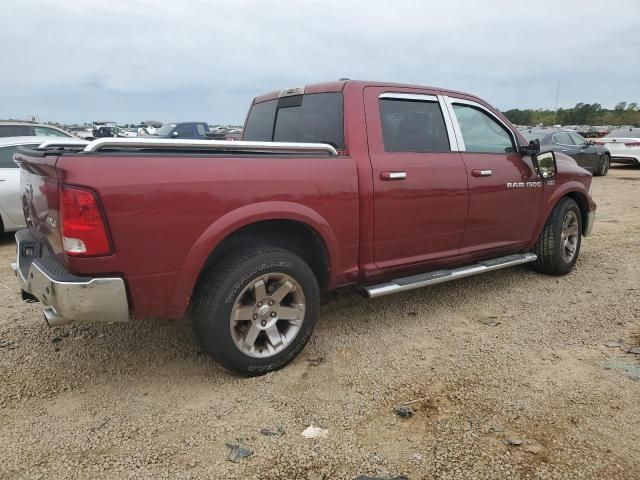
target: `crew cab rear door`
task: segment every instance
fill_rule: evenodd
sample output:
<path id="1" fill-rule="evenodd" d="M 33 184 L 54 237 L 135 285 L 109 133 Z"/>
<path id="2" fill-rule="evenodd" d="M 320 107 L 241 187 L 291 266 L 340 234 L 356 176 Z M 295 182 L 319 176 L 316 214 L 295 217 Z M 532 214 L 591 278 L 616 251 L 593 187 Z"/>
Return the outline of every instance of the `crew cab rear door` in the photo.
<path id="1" fill-rule="evenodd" d="M 510 126 L 484 105 L 462 97 L 446 96 L 445 100 L 456 135 L 458 146 L 467 170 L 469 189 L 469 204 L 468 219 L 461 250 L 461 254 L 486 253 L 494 251 L 495 255 L 516 250 L 530 241 L 538 216 L 542 195 L 542 183 L 532 163 L 532 159 L 519 153 L 517 138 Z"/>
<path id="2" fill-rule="evenodd" d="M 456 151 L 451 125 L 436 92 L 408 88 L 366 87 L 364 97 L 369 153 L 373 171 L 374 207 L 375 262 L 377 267 L 385 269 L 415 265 L 457 255 L 462 242 L 467 215 L 468 192 L 465 166 L 460 153 Z"/>

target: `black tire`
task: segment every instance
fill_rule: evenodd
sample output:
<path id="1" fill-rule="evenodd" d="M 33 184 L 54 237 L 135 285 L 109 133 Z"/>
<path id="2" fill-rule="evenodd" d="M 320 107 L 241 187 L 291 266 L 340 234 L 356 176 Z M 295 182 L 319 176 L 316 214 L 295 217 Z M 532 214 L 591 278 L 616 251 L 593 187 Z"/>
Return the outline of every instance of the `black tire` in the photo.
<path id="1" fill-rule="evenodd" d="M 573 199 L 564 197 L 554 208 L 549 217 L 533 250 L 538 257 L 532 265 L 535 270 L 544 274 L 557 276 L 564 275 L 570 272 L 575 264 L 579 255 L 582 235 L 582 220 L 580 210 L 577 204 Z M 567 218 L 573 214 L 577 221 L 577 236 L 573 255 L 569 261 L 563 252 L 563 224 Z"/>
<path id="2" fill-rule="evenodd" d="M 593 175 L 596 176 L 606 176 L 609 170 L 611 161 L 610 155 L 607 153 L 603 153 L 599 158 L 594 168 Z"/>
<path id="3" fill-rule="evenodd" d="M 257 376 L 282 368 L 297 356 L 309 340 L 319 314 L 320 293 L 317 279 L 307 264 L 298 256 L 286 250 L 276 247 L 266 246 L 262 247 L 248 247 L 224 260 L 215 267 L 203 274 L 196 287 L 191 310 L 191 315 L 196 336 L 207 353 L 218 363 L 233 373 L 245 376 Z M 269 273 L 276 275 L 282 274 L 294 280 L 302 290 L 304 297 L 304 316 L 298 331 L 283 350 L 265 358 L 256 358 L 240 350 L 233 337 L 231 316 L 236 302 L 241 298 L 244 290 L 257 280 Z M 255 322 L 249 321 L 247 329 Z"/>

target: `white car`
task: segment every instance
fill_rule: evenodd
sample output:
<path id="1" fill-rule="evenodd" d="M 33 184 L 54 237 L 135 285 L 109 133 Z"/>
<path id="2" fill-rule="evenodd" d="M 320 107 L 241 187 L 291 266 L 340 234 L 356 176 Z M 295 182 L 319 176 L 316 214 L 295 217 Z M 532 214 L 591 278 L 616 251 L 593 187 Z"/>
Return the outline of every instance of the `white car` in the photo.
<path id="1" fill-rule="evenodd" d="M 15 231 L 25 227 L 25 220 L 21 202 L 20 181 L 20 170 L 13 160 L 14 153 L 19 146 L 37 146 L 44 142 L 49 142 L 53 141 L 63 143 L 71 143 L 75 144 L 84 142 L 81 140 L 65 137 L 39 136 L 25 136 L 21 137 L 0 137 L 0 233 Z"/>
<path id="2" fill-rule="evenodd" d="M 44 136 L 63 137 L 69 137 L 73 138 L 73 135 L 57 127 L 51 125 L 27 122 L 11 121 L 0 121 L 0 137 L 36 136 L 40 137 Z"/>
<path id="3" fill-rule="evenodd" d="M 633 165 L 640 166 L 640 128 L 629 127 L 625 127 L 613 131 L 604 137 L 597 139 L 595 143 L 606 147 L 610 153 L 612 162 L 629 164 Z"/>

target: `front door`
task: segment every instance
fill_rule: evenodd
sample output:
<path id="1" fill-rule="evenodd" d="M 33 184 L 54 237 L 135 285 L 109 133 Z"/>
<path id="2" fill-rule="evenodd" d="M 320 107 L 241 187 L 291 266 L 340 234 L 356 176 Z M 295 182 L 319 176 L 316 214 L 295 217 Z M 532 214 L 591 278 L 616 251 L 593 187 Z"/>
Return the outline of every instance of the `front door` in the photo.
<path id="1" fill-rule="evenodd" d="M 458 255 L 463 238 L 467 215 L 468 193 L 465 167 L 461 154 L 454 151 L 455 140 L 450 141 L 450 121 L 443 116 L 442 105 L 435 92 L 411 89 L 400 89 L 389 91 L 383 87 L 370 87 L 365 89 L 365 105 L 369 152 L 373 171 L 374 205 L 375 263 L 380 268 L 400 267 L 419 264 L 446 257 Z"/>
<path id="2" fill-rule="evenodd" d="M 461 253 L 488 252 L 494 251 L 496 255 L 500 252 L 516 251 L 530 241 L 537 218 L 542 197 L 542 184 L 530 157 L 523 157 L 518 151 L 515 134 L 492 111 L 479 103 L 459 98 L 447 97 L 447 103 L 458 138 L 458 146 L 461 151 L 467 171 L 469 187 L 469 213 Z"/>

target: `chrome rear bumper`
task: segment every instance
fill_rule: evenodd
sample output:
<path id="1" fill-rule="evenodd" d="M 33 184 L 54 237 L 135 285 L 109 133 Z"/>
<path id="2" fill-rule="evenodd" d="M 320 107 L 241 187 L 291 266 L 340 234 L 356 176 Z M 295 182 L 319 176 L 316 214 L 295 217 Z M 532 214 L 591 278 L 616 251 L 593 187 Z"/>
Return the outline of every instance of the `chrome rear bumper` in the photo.
<path id="1" fill-rule="evenodd" d="M 24 297 L 35 298 L 45 306 L 44 315 L 49 326 L 57 326 L 75 321 L 96 322 L 125 322 L 129 320 L 129 310 L 124 279 L 117 277 L 93 278 L 76 276 L 70 273 L 52 257 L 44 256 L 42 247 L 30 234 L 26 229 L 16 233 L 17 249 L 17 260 L 12 267 L 20 283 Z"/>

